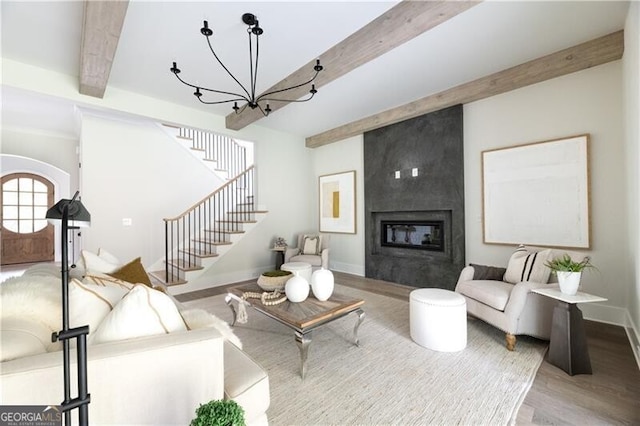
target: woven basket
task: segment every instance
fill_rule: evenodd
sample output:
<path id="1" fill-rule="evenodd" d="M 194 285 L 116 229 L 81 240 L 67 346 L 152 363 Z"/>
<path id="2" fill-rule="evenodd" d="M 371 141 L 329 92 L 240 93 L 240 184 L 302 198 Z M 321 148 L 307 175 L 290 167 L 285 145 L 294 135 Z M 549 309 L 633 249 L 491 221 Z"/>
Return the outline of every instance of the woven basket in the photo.
<path id="1" fill-rule="evenodd" d="M 262 275 L 258 278 L 257 283 L 259 287 L 265 291 L 271 292 L 275 290 L 283 291 L 286 283 L 294 274 L 288 274 L 288 275 L 273 277 Z"/>

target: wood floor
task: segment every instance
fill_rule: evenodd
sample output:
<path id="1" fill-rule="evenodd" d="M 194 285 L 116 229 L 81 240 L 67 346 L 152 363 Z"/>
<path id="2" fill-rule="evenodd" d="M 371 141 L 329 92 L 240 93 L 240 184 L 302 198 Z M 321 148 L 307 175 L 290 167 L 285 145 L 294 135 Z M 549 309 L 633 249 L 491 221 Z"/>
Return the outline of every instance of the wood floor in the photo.
<path id="1" fill-rule="evenodd" d="M 537 373 L 533 384 L 518 413 L 516 425 L 640 425 L 640 372 L 625 331 L 622 327 L 594 322 L 586 320 L 585 325 L 593 374 L 570 376 L 558 368 L 544 361 Z M 412 287 L 335 272 L 334 276 L 339 283 L 364 290 L 397 298 L 408 300 Z M 178 300 L 185 301 L 226 293 L 224 286 L 177 296 Z"/>

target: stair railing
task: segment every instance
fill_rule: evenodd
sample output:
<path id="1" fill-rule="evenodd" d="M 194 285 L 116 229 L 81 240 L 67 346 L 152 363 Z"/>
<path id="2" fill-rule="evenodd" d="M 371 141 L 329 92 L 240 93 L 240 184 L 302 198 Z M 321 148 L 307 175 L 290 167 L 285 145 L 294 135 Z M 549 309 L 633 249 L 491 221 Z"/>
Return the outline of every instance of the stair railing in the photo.
<path id="1" fill-rule="evenodd" d="M 251 166 L 200 201 L 183 213 L 176 217 L 163 219 L 165 223 L 165 282 L 169 284 L 177 282 L 184 278 L 181 271 L 199 268 L 199 258 L 216 255 L 216 244 L 226 242 L 230 233 L 242 231 L 242 223 L 252 220 L 255 209 L 255 167 Z"/>
<path id="2" fill-rule="evenodd" d="M 218 169 L 226 171 L 229 178 L 232 178 L 236 176 L 247 168 L 246 148 L 241 145 L 234 139 L 230 137 L 213 133 L 188 128 L 180 127 L 178 131 L 179 137 L 192 140 L 192 148 L 199 150 L 204 152 L 204 159 L 207 161 L 215 161 Z"/>

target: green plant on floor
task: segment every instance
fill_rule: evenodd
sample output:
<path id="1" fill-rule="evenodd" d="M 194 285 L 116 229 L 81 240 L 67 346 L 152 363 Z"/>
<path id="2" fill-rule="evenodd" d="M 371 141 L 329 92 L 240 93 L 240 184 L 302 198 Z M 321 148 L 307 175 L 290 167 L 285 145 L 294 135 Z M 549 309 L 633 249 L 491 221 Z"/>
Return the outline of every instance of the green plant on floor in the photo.
<path id="1" fill-rule="evenodd" d="M 196 410 L 196 417 L 191 421 L 190 426 L 245 426 L 244 411 L 234 400 L 213 400 L 205 404 L 201 404 Z"/>
<path id="2" fill-rule="evenodd" d="M 551 269 L 552 273 L 563 272 L 581 272 L 584 270 L 591 268 L 595 268 L 595 266 L 591 264 L 590 257 L 584 257 L 582 261 L 578 262 L 573 260 L 569 255 L 565 253 L 562 257 L 556 258 L 544 264 Z"/>
<path id="3" fill-rule="evenodd" d="M 272 271 L 267 271 L 261 274 L 267 277 L 280 277 L 284 276 L 291 275 L 291 272 L 286 270 L 270 270 Z"/>

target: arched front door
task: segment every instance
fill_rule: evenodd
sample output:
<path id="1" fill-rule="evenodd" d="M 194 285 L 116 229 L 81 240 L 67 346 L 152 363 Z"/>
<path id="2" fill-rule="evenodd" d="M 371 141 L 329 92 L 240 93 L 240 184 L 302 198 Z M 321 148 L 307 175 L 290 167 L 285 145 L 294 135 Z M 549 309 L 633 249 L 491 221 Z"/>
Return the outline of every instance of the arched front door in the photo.
<path id="1" fill-rule="evenodd" d="M 0 264 L 4 265 L 22 263 L 54 261 L 54 226 L 48 223 L 45 217 L 49 207 L 53 205 L 54 195 L 54 186 L 52 182 L 38 175 L 26 173 L 14 173 L 2 177 L 1 181 L 2 189 L 0 197 L 0 202 L 2 206 L 1 215 L 1 225 Z"/>

